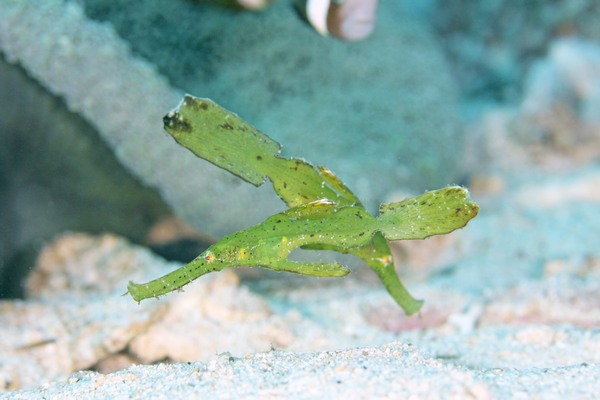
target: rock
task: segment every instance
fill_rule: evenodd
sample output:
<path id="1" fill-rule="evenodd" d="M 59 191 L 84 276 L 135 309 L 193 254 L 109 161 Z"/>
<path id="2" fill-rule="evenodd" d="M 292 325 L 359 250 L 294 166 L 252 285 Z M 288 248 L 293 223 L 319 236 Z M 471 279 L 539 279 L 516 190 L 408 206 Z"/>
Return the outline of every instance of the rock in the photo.
<path id="1" fill-rule="evenodd" d="M 48 298 L 64 296 L 78 296 L 83 298 L 93 295 L 112 293 L 121 294 L 125 292 L 128 279 L 144 279 L 145 274 L 158 274 L 164 271 L 163 262 L 155 257 L 148 251 L 141 248 L 133 251 L 130 243 L 125 240 L 114 235 L 107 234 L 97 237 L 86 234 L 76 234 L 64 234 L 42 250 L 39 256 L 35 267 L 28 277 L 26 284 L 26 294 L 28 298 Z M 175 268 L 178 264 L 172 264 L 170 268 Z"/>
<path id="2" fill-rule="evenodd" d="M 74 371 L 91 368 L 99 361 L 123 350 L 134 336 L 145 330 L 160 313 L 160 307 L 155 304 L 145 304 L 139 307 L 131 307 L 131 300 L 117 295 L 111 296 L 92 296 L 87 299 L 63 296 L 59 299 L 32 300 L 20 302 L 0 302 L 0 356 L 3 361 L 3 374 L 8 385 L 2 389 L 17 389 L 31 387 L 47 381 L 65 378 Z"/>
<path id="3" fill-rule="evenodd" d="M 124 239 L 110 235 L 97 237 L 81 234 L 69 234 L 59 238 L 44 249 L 27 283 L 27 301 L 0 302 L 0 357 L 3 361 L 0 391 L 31 387 L 53 379 L 64 379 L 72 372 L 83 369 L 98 368 L 105 371 L 112 366 L 122 368 L 127 361 L 194 361 L 208 359 L 217 352 L 227 350 L 238 356 L 253 351 L 267 351 L 271 346 L 284 347 L 289 346 L 295 338 L 283 319 L 273 314 L 265 300 L 239 286 L 237 276 L 231 271 L 210 275 L 187 287 L 185 292 L 172 294 L 166 300 L 148 301 L 137 304 L 128 296 L 123 296 L 128 280 L 148 280 L 179 266 L 154 256 L 147 250 L 133 246 Z"/>
<path id="4" fill-rule="evenodd" d="M 514 172 L 526 167 L 544 171 L 572 170 L 583 164 L 593 163 L 600 155 L 600 69 L 600 44 L 580 39 L 571 38 L 558 40 L 552 43 L 546 56 L 536 60 L 527 71 L 523 91 L 523 96 L 518 105 L 508 105 L 487 111 L 477 123 L 466 153 L 466 170 L 474 170 L 481 166 L 487 173 L 494 171 Z"/>
<path id="5" fill-rule="evenodd" d="M 266 302 L 240 286 L 236 275 L 229 269 L 213 276 L 207 285 L 202 285 L 201 289 L 193 288 L 171 296 L 167 314 L 144 333 L 136 337 L 130 344 L 130 352 L 146 364 L 167 359 L 182 362 L 187 362 L 210 359 L 215 354 L 227 351 L 236 356 L 241 356 L 250 351 L 267 351 L 272 348 L 287 348 L 295 338 L 281 317 L 273 315 Z"/>
<path id="6" fill-rule="evenodd" d="M 553 43 L 546 58 L 539 60 L 529 72 L 527 78 L 524 97 L 521 107 L 521 113 L 526 125 L 524 129 L 536 132 L 547 147 L 556 152 L 564 152 L 587 161 L 596 158 L 600 153 L 598 149 L 600 142 L 600 71 L 600 45 L 594 42 L 572 38 L 559 40 Z"/>

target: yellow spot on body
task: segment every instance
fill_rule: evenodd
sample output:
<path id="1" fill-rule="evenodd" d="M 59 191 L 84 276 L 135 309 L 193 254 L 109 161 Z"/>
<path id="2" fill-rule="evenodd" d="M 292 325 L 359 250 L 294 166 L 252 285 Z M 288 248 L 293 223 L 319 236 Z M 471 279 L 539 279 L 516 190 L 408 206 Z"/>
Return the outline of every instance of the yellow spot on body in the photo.
<path id="1" fill-rule="evenodd" d="M 329 176 L 330 177 L 334 177 L 336 178 L 332 171 L 329 169 L 325 167 L 321 167 L 321 172 L 325 175 Z"/>
<path id="2" fill-rule="evenodd" d="M 238 250 L 237 255 L 237 259 L 240 260 L 244 260 L 248 259 L 249 255 L 249 253 L 248 249 L 244 248 L 242 248 Z"/>
<path id="3" fill-rule="evenodd" d="M 207 252 L 204 258 L 205 258 L 206 261 L 209 262 L 213 261 L 215 258 L 215 257 L 211 252 Z"/>
<path id="4" fill-rule="evenodd" d="M 379 261 L 385 265 L 387 265 L 392 264 L 393 260 L 393 259 L 391 255 L 387 255 L 379 258 L 376 258 L 377 261 Z"/>
<path id="5" fill-rule="evenodd" d="M 291 252 L 292 248 L 288 248 L 290 244 L 294 245 L 290 241 L 288 237 L 284 236 L 281 239 L 280 245 L 278 247 L 278 257 L 282 259 L 286 258 L 289 254 Z"/>

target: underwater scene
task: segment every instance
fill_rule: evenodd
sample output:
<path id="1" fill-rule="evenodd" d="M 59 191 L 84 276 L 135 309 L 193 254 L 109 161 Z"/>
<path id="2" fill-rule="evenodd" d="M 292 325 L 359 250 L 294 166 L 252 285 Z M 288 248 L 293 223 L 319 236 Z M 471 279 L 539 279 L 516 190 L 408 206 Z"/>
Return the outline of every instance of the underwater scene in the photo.
<path id="1" fill-rule="evenodd" d="M 1 0 L 0 5 L 0 399 L 74 398 L 249 398 L 582 399 L 598 397 L 600 376 L 600 23 L 600 5 L 591 0 L 521 1 L 393 0 Z"/>

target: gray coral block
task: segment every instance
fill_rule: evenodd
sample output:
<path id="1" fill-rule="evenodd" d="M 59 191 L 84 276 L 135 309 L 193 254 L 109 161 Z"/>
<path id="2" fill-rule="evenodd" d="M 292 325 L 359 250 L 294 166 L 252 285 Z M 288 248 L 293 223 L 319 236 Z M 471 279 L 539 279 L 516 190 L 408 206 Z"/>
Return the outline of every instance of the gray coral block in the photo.
<path id="1" fill-rule="evenodd" d="M 215 235 L 220 235 L 259 221 L 276 206 L 276 200 L 266 189 L 262 191 L 236 183 L 224 172 L 207 165 L 177 145 L 162 131 L 162 116 L 177 105 L 183 93 L 172 88 L 166 80 L 149 64 L 132 56 L 127 45 L 121 40 L 110 26 L 88 20 L 78 3 L 66 1 L 27 1 L 9 0 L 0 2 L 0 47 L 9 62 L 19 63 L 35 78 L 52 92 L 63 97 L 71 110 L 84 116 L 113 148 L 119 160 L 146 184 L 158 188 L 165 200 L 183 217 L 193 222 L 200 228 Z"/>

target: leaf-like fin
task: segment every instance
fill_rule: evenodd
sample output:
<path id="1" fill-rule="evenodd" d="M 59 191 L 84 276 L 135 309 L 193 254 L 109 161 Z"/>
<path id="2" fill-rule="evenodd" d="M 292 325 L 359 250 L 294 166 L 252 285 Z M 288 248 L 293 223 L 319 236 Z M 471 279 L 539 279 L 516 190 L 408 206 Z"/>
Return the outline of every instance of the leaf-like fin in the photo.
<path id="1" fill-rule="evenodd" d="M 177 108 L 166 115 L 163 119 L 165 129 L 179 144 L 188 149 L 198 156 L 232 173 L 256 186 L 260 186 L 265 180 L 267 173 L 261 166 L 261 160 L 273 159 L 281 150 L 281 145 L 241 119 L 235 114 L 219 106 L 209 99 L 202 99 L 186 95 Z"/>
<path id="2" fill-rule="evenodd" d="M 349 200 L 353 205 L 362 206 L 361 202 L 347 186 L 330 170 L 328 168 L 321 166 L 316 166 L 323 180 L 329 184 L 336 192 L 341 194 L 344 198 Z"/>
<path id="3" fill-rule="evenodd" d="M 458 186 L 451 186 L 439 190 L 431 191 L 419 196 L 396 203 L 385 204 L 380 207 L 380 215 L 378 219 L 382 222 L 381 231 L 387 240 L 420 239 L 424 239 L 430 236 L 448 233 L 463 227 L 473 218 L 477 215 L 479 209 L 477 204 L 470 200 L 468 190 Z"/>
<path id="4" fill-rule="evenodd" d="M 163 119 L 165 130 L 181 145 L 200 157 L 256 186 L 262 185 L 267 177 L 271 181 L 276 192 L 290 208 L 313 201 L 326 198 L 342 205 L 361 204 L 352 192 L 329 170 L 322 168 L 317 169 L 309 163 L 301 159 L 280 157 L 281 145 L 233 113 L 221 107 L 208 99 L 201 99 L 187 94 L 177 108 L 167 114 Z"/>

